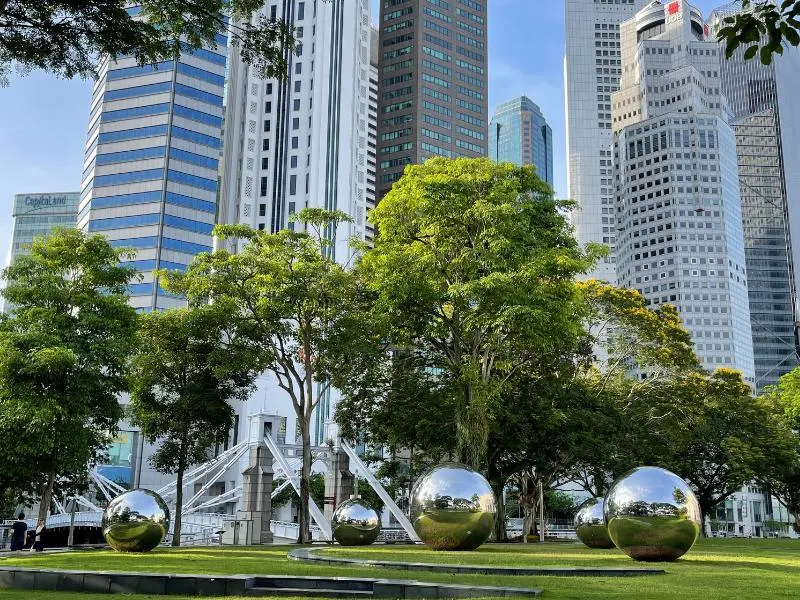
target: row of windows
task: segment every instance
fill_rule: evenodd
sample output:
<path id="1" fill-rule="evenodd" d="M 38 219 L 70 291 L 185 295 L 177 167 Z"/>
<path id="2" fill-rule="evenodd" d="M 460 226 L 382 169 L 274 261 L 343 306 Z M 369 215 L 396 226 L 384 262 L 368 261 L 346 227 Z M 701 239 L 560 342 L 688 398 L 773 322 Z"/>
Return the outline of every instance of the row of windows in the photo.
<path id="1" fill-rule="evenodd" d="M 456 139 L 456 146 L 459 148 L 466 149 L 476 153 L 482 154 L 484 150 L 483 146 L 478 145 L 463 141 L 459 139 Z"/>
<path id="2" fill-rule="evenodd" d="M 484 47 L 484 43 L 478 40 L 476 40 L 468 36 L 461 34 L 457 34 L 456 37 L 457 41 L 459 41 L 468 45 L 476 48 L 483 49 Z"/>
<path id="3" fill-rule="evenodd" d="M 423 45 L 422 50 L 423 54 L 425 54 L 446 62 L 450 62 L 452 58 L 448 54 L 431 48 L 427 46 Z"/>
<path id="4" fill-rule="evenodd" d="M 423 86 L 422 91 L 424 95 L 432 97 L 445 102 L 451 102 L 451 96 L 442 92 Z"/>
<path id="5" fill-rule="evenodd" d="M 213 214 L 216 212 L 216 206 L 214 202 L 207 201 L 167 191 L 166 198 L 167 203 L 197 210 Z"/>
<path id="6" fill-rule="evenodd" d="M 197 89 L 193 87 L 179 83 L 175 83 L 176 94 L 199 100 L 199 101 L 217 106 L 222 106 L 223 102 L 223 97 L 212 93 Z"/>
<path id="7" fill-rule="evenodd" d="M 457 72 L 456 77 L 459 80 L 479 88 L 483 88 L 483 80 L 475 77 L 470 76 L 460 72 Z"/>
<path id="8" fill-rule="evenodd" d="M 407 46 L 390 51 L 384 52 L 383 57 L 386 60 L 390 60 L 402 56 L 410 54 L 412 50 L 412 46 Z"/>
<path id="9" fill-rule="evenodd" d="M 429 16 L 436 18 L 448 23 L 452 23 L 452 18 L 445 14 L 435 10 L 428 7 L 424 7 L 424 13 Z"/>
<path id="10" fill-rule="evenodd" d="M 451 85 L 449 82 L 438 77 L 422 72 L 422 80 L 448 89 Z"/>
<path id="11" fill-rule="evenodd" d="M 162 248 L 165 249 L 190 254 L 197 254 L 203 252 L 211 252 L 212 248 L 208 246 L 165 237 L 162 240 Z M 147 237 L 142 237 L 113 240 L 109 241 L 111 246 L 117 248 L 127 248 L 140 249 L 157 248 L 157 236 L 149 236 Z"/>
<path id="12" fill-rule="evenodd" d="M 409 59 L 390 65 L 386 66 L 383 70 L 384 74 L 387 74 L 392 72 L 409 68 L 413 65 L 413 59 Z"/>
<path id="13" fill-rule="evenodd" d="M 91 202 L 91 208 L 96 209 L 128 205 L 135 204 L 140 204 L 152 202 L 160 202 L 162 195 L 161 190 L 102 197 L 94 197 Z"/>
<path id="14" fill-rule="evenodd" d="M 125 261 L 120 263 L 120 266 L 133 269 L 140 272 L 143 271 L 151 271 L 156 269 L 156 259 L 151 259 L 149 260 L 141 260 Z M 161 260 L 159 267 L 170 271 L 178 271 L 182 272 L 186 270 L 187 265 L 168 261 Z"/>
<path id="15" fill-rule="evenodd" d="M 423 67 L 427 68 L 433 71 L 449 76 L 451 73 L 451 69 L 449 68 L 429 60 L 423 59 L 422 63 Z"/>
<path id="16" fill-rule="evenodd" d="M 227 56 L 202 48 L 188 50 L 188 46 L 184 45 L 184 50 L 189 54 L 221 66 L 226 66 L 227 60 Z"/>
<path id="17" fill-rule="evenodd" d="M 190 130 L 175 126 L 172 126 L 172 135 L 177 138 L 207 146 L 214 148 L 220 148 L 221 143 L 219 138 L 203 134 Z"/>
<path id="18" fill-rule="evenodd" d="M 391 140 L 410 135 L 412 130 L 409 128 L 404 129 L 381 134 L 380 138 L 382 142 L 383 141 L 391 141 Z"/>
<path id="19" fill-rule="evenodd" d="M 480 113 L 484 112 L 481 106 L 473 103 L 468 102 L 464 100 L 457 98 L 456 101 L 456 105 L 460 107 L 475 112 Z"/>
<path id="20" fill-rule="evenodd" d="M 448 116 L 452 115 L 451 109 L 428 101 L 423 101 L 422 104 L 423 108 L 430 110 L 434 112 Z"/>
<path id="21" fill-rule="evenodd" d="M 217 188 L 217 181 L 208 179 L 194 175 L 170 169 L 167 173 L 167 180 L 211 191 L 216 192 Z"/>
<path id="22" fill-rule="evenodd" d="M 448 28 L 428 19 L 425 19 L 424 22 L 425 27 L 434 31 L 443 36 L 448 37 L 451 35 L 450 31 Z M 428 41 L 433 41 L 432 39 Z M 433 43 L 438 43 L 434 41 Z"/>
<path id="23" fill-rule="evenodd" d="M 157 125 L 140 128 L 137 128 L 111 132 L 100 133 L 98 139 L 99 143 L 110 143 L 120 141 L 153 137 L 162 136 L 167 134 L 167 125 Z"/>
<path id="24" fill-rule="evenodd" d="M 135 118 L 137 117 L 148 116 L 167 113 L 169 110 L 169 103 L 160 103 L 117 110 L 104 112 L 101 116 L 101 122 L 110 122 Z"/>
<path id="25" fill-rule="evenodd" d="M 427 123 L 446 129 L 451 129 L 452 127 L 451 122 L 448 120 L 440 119 L 431 115 L 424 113 L 422 115 L 422 120 Z"/>
<path id="26" fill-rule="evenodd" d="M 411 163 L 411 157 L 402 157 L 389 160 L 381 161 L 380 164 L 380 168 L 384 169 L 397 167 L 406 165 Z"/>
<path id="27" fill-rule="evenodd" d="M 154 225 L 158 225 L 160 220 L 160 213 L 150 213 L 148 214 L 136 215 L 92 220 L 89 224 L 89 231 L 102 231 L 114 229 Z"/>
<path id="28" fill-rule="evenodd" d="M 172 147 L 174 148 L 170 148 L 170 157 L 182 161 L 211 169 L 215 171 L 218 169 L 218 161 L 215 159 L 187 151 Z"/>
<path id="29" fill-rule="evenodd" d="M 147 75 L 156 72 L 171 71 L 174 65 L 173 61 L 166 61 L 149 65 L 136 66 L 114 69 L 110 69 L 107 73 L 107 80 L 112 80 Z"/>
<path id="30" fill-rule="evenodd" d="M 104 187 L 114 185 L 119 185 L 163 178 L 163 169 L 158 169 L 152 169 L 107 175 L 97 176 L 94 179 L 94 187 Z"/>
<path id="31" fill-rule="evenodd" d="M 468 57 L 479 62 L 484 62 L 484 55 L 467 49 L 460 46 L 458 46 L 456 50 L 458 54 Z"/>
<path id="32" fill-rule="evenodd" d="M 224 76 L 218 75 L 202 69 L 183 63 L 178 63 L 178 72 L 189 76 L 198 79 L 223 87 L 225 82 Z"/>
<path id="33" fill-rule="evenodd" d="M 174 115 L 215 127 L 222 128 L 222 118 L 217 116 L 176 104 L 174 106 Z"/>
<path id="34" fill-rule="evenodd" d="M 463 86 L 457 86 L 458 92 L 464 95 L 480 100 L 484 98 L 483 94 L 479 92 L 471 90 Z"/>
<path id="35" fill-rule="evenodd" d="M 424 128 L 422 128 L 422 134 L 427 137 L 441 141 L 447 143 L 452 143 L 452 136 L 432 130 Z"/>
<path id="36" fill-rule="evenodd" d="M 452 153 L 450 150 L 430 144 L 426 142 L 421 142 L 421 150 L 434 154 L 447 157 L 452 158 Z"/>
<path id="37" fill-rule="evenodd" d="M 213 228 L 213 224 L 206 223 L 179 217 L 172 215 L 164 215 L 164 225 L 189 231 L 200 234 L 210 235 Z"/>
<path id="38" fill-rule="evenodd" d="M 381 148 L 381 153 L 386 154 L 404 151 L 411 150 L 413 146 L 409 141 L 405 143 L 388 146 Z"/>
<path id="39" fill-rule="evenodd" d="M 157 147 L 143 148 L 141 149 L 100 154 L 96 155 L 96 165 L 105 165 L 124 162 L 150 159 L 157 158 L 163 158 L 167 149 L 162 145 Z"/>
<path id="40" fill-rule="evenodd" d="M 117 90 L 109 90 L 104 93 L 104 100 L 109 101 L 155 94 L 169 92 L 171 88 L 171 81 L 166 81 L 147 85 L 125 88 Z M 98 103 L 97 109 L 103 104 Z"/>
<path id="41" fill-rule="evenodd" d="M 382 112 L 385 113 L 389 113 L 407 109 L 413 107 L 413 101 L 408 100 L 402 102 L 391 104 L 383 107 Z"/>

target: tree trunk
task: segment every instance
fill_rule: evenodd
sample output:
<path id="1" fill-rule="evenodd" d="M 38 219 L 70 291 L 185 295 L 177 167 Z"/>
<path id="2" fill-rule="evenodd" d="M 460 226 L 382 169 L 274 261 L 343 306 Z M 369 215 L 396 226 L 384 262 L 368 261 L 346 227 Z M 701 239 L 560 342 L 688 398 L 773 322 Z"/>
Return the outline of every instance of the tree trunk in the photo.
<path id="1" fill-rule="evenodd" d="M 710 511 L 710 507 L 706 506 L 706 503 L 702 501 L 699 501 L 701 525 L 701 537 L 706 538 L 708 537 L 706 526 L 706 518 Z"/>
<path id="2" fill-rule="evenodd" d="M 508 537 L 506 523 L 506 512 L 503 492 L 504 486 L 504 481 L 493 480 L 492 483 L 492 488 L 494 492 L 496 501 L 496 516 L 494 528 L 494 541 L 500 542 L 507 541 Z"/>
<path id="3" fill-rule="evenodd" d="M 310 425 L 307 421 L 301 424 L 302 447 L 302 463 L 300 483 L 299 533 L 298 538 L 298 542 L 303 544 L 312 543 L 310 516 L 310 496 L 311 458 Z"/>
<path id="4" fill-rule="evenodd" d="M 51 471 L 48 475 L 47 481 L 43 488 L 39 508 L 38 519 L 45 519 L 47 518 L 52 500 L 52 495 L 55 478 L 55 472 Z"/>
<path id="5" fill-rule="evenodd" d="M 180 546 L 181 540 L 182 518 L 183 484 L 183 478 L 186 465 L 180 464 L 177 471 L 176 488 L 176 505 L 174 519 L 173 536 L 171 545 L 174 547 Z"/>

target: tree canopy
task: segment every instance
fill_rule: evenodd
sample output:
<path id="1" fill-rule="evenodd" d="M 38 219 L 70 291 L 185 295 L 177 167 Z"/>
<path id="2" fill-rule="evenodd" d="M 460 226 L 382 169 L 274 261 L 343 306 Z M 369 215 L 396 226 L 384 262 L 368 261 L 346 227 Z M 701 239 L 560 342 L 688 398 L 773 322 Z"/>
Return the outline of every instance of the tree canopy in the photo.
<path id="1" fill-rule="evenodd" d="M 127 286 L 134 276 L 133 271 L 119 264 L 125 253 L 113 248 L 102 236 L 87 236 L 76 230 L 58 230 L 49 237 L 34 240 L 29 255 L 20 257 L 2 274 L 8 285 L 2 294 L 12 306 L 10 314 L 0 318 L 0 432 L 0 486 L 14 485 L 19 495 L 41 497 L 40 517 L 46 516 L 54 487 L 72 491 L 85 481 L 87 463 L 97 462 L 104 454 L 122 415 L 117 395 L 127 390 L 127 367 L 135 346 L 137 315 L 128 304 Z"/>
<path id="2" fill-rule="evenodd" d="M 265 77 L 282 77 L 286 72 L 289 54 L 294 48 L 293 32 L 283 21 L 270 19 L 259 12 L 263 4 L 262 0 L 137 0 L 135 9 L 125 0 L 60 0 L 44 2 L 24 0 L 5 0 L 0 3 L 0 80 L 5 80 L 12 65 L 17 64 L 22 70 L 43 69 L 63 78 L 92 77 L 101 57 L 119 58 L 132 55 L 140 65 L 176 58 L 180 52 L 218 46 L 216 34 L 229 36 L 229 41 L 239 46 L 243 58 Z"/>
<path id="3" fill-rule="evenodd" d="M 739 46 L 746 46 L 744 53 L 745 59 L 753 59 L 757 54 L 762 64 L 771 64 L 775 54 L 783 54 L 785 44 L 796 48 L 800 42 L 800 0 L 741 0 L 742 10 L 736 14 L 724 19 L 724 25 L 718 32 L 718 38 L 726 43 L 726 55 L 729 59 Z"/>
<path id="4" fill-rule="evenodd" d="M 583 250 L 574 239 L 563 211 L 569 204 L 554 199 L 552 189 L 535 175 L 534 169 L 482 159 L 448 159 L 439 157 L 411 167 L 369 215 L 377 230 L 373 249 L 365 254 L 357 269 L 368 290 L 374 294 L 372 321 L 395 348 L 410 347 L 427 355 L 441 378 L 457 389 L 454 415 L 458 457 L 474 466 L 483 465 L 493 406 L 501 387 L 516 370 L 546 361 L 560 338 L 578 335 L 581 325 L 574 313 L 576 294 L 573 278 L 591 267 L 598 249 Z"/>
<path id="5" fill-rule="evenodd" d="M 139 351 L 133 361 L 130 412 L 133 424 L 139 426 L 147 442 L 159 444 L 150 461 L 155 469 L 164 473 L 177 473 L 177 491 L 174 523 L 173 546 L 180 545 L 182 511 L 183 475 L 188 466 L 208 461 L 208 453 L 216 444 L 223 445 L 228 439 L 234 419 L 233 402 L 247 400 L 257 374 L 255 357 L 249 349 L 229 342 L 227 338 L 231 325 L 231 315 L 222 305 L 210 304 L 150 313 L 140 317 Z"/>

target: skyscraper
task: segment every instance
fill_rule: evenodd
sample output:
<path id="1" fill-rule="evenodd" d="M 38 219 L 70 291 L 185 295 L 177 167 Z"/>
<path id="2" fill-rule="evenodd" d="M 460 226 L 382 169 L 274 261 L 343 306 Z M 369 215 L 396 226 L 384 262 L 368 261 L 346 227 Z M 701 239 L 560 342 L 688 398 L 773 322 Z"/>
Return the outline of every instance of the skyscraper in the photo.
<path id="1" fill-rule="evenodd" d="M 616 281 L 614 250 L 616 243 L 616 222 L 614 208 L 612 149 L 611 93 L 618 90 L 620 75 L 620 48 L 619 25 L 634 15 L 649 0 L 565 0 L 566 44 L 565 73 L 567 137 L 568 197 L 578 204 L 571 217 L 579 243 L 597 242 L 608 245 L 612 253 L 598 263 L 592 276 L 612 283 Z"/>
<path id="2" fill-rule="evenodd" d="M 487 155 L 488 95 L 487 3 L 482 0 L 391 0 L 381 3 L 379 74 L 377 199 L 381 198 L 402 175 L 406 165 L 420 163 L 432 156 L 475 157 Z"/>
<path id="3" fill-rule="evenodd" d="M 552 131 L 540 109 L 534 102 L 525 96 L 521 96 L 498 106 L 490 123 L 489 134 L 489 157 L 496 161 L 514 163 L 520 165 L 534 165 L 540 178 L 553 186 L 553 168 Z"/>
<path id="4" fill-rule="evenodd" d="M 734 131 L 728 123 L 731 115 L 721 88 L 719 44 L 708 37 L 708 28 L 699 11 L 683 0 L 667 3 L 653 2 L 621 26 L 621 89 L 612 95 L 613 158 L 617 222 L 617 269 L 619 285 L 638 289 L 652 306 L 667 302 L 677 307 L 704 367 L 710 370 L 724 366 L 741 370 L 748 381 L 754 382 L 753 352 Z"/>
<path id="5" fill-rule="evenodd" d="M 11 241 L 5 266 L 10 266 L 18 256 L 26 254 L 30 245 L 36 237 L 49 235 L 55 228 L 74 228 L 76 224 L 79 196 L 78 192 L 67 193 L 43 193 L 15 194 L 12 210 L 12 221 Z M 7 308 L 4 300 L 0 297 L 0 313 Z"/>
<path id="6" fill-rule="evenodd" d="M 788 48 L 769 65 L 763 65 L 758 59 L 744 60 L 744 48 L 740 47 L 728 60 L 720 50 L 722 90 L 732 107 L 736 137 L 741 194 L 746 262 L 757 390 L 776 383 L 779 378 L 799 365 L 795 330 L 797 321 L 795 265 L 792 253 L 792 238 L 800 244 L 800 190 L 787 182 L 787 169 L 799 168 L 800 140 L 800 116 L 795 106 L 800 88 L 795 82 L 800 63 L 800 55 L 796 49 Z M 741 2 L 733 2 L 715 11 L 711 19 L 715 29 L 721 26 L 722 19 L 741 10 Z"/>
<path id="7" fill-rule="evenodd" d="M 353 221 L 328 232 L 332 258 L 345 265 L 352 257 L 351 240 L 367 240 L 366 216 L 369 200 L 370 161 L 374 165 L 374 131 L 370 138 L 370 27 L 369 0 L 314 3 L 298 0 L 269 5 L 270 15 L 296 28 L 297 49 L 289 58 L 289 74 L 285 80 L 264 79 L 240 60 L 236 48 L 231 53 L 225 119 L 225 159 L 220 212 L 228 222 L 248 225 L 254 229 L 276 232 L 282 229 L 301 229 L 304 225 L 291 221 L 291 216 L 307 207 L 344 211 Z M 287 440 L 294 442 L 296 418 L 289 397 L 266 375 L 259 380 L 259 389 L 243 409 L 243 415 L 266 412 L 287 417 Z M 315 444 L 324 443 L 326 422 L 331 418 L 336 399 L 334 391 L 328 391 L 316 410 L 312 439 Z M 247 419 L 240 415 L 241 435 L 246 436 Z"/>
<path id="8" fill-rule="evenodd" d="M 183 270 L 197 253 L 212 250 L 211 234 L 217 208 L 218 162 L 221 144 L 222 110 L 227 48 L 225 35 L 217 36 L 218 49 L 200 49 L 182 54 L 179 59 L 140 67 L 132 56 L 114 61 L 102 59 L 92 99 L 77 227 L 92 233 L 104 233 L 114 246 L 136 249 L 136 258 L 129 263 L 143 275 L 143 281 L 130 285 L 131 303 L 135 308 L 146 311 L 179 305 L 181 301 L 170 296 L 154 283 L 153 270 L 161 268 Z"/>
<path id="9" fill-rule="evenodd" d="M 370 33 L 370 58 L 369 81 L 368 125 L 367 148 L 367 179 L 366 202 L 367 216 L 371 209 L 375 207 L 376 203 L 377 175 L 377 135 L 378 113 L 378 85 L 379 37 L 378 30 L 372 26 Z M 365 223 L 365 238 L 371 242 L 374 236 L 374 228 L 368 219 Z"/>

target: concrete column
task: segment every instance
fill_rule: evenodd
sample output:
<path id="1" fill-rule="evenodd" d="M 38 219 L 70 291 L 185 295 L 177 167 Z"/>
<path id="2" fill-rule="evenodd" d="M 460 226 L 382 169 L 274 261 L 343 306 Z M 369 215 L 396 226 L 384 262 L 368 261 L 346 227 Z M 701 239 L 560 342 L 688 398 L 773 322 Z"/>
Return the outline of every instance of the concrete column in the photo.
<path id="1" fill-rule="evenodd" d="M 263 440 L 250 445 L 249 452 L 248 468 L 243 472 L 243 491 L 241 503 L 242 510 L 237 512 L 237 519 L 250 522 L 250 528 L 245 542 L 249 545 L 268 544 L 273 542 L 273 537 L 270 527 L 270 522 L 272 514 L 271 499 L 273 484 L 273 457 Z M 240 536 L 244 533 L 240 531 Z"/>
<path id="2" fill-rule="evenodd" d="M 325 490 L 324 513 L 326 519 L 330 520 L 336 507 L 342 502 L 350 498 L 355 492 L 355 482 L 353 473 L 349 470 L 349 458 L 342 450 L 333 450 L 330 466 L 325 475 Z"/>

